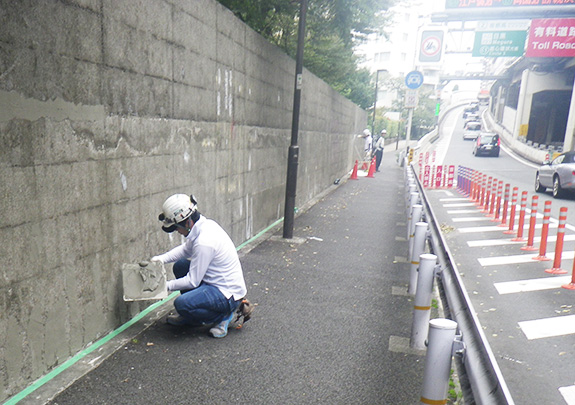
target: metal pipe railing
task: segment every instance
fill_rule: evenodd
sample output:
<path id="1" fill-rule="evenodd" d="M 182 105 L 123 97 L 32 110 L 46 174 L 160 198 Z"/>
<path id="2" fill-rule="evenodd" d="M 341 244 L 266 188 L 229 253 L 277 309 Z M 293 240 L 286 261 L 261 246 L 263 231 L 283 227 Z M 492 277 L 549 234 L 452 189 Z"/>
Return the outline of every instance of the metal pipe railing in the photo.
<path id="1" fill-rule="evenodd" d="M 465 353 L 460 364 L 470 386 L 471 394 L 477 404 L 515 404 L 490 346 L 484 334 L 470 299 L 459 275 L 456 263 L 439 228 L 438 223 L 432 208 L 429 203 L 426 193 L 414 171 L 412 165 L 407 169 L 413 172 L 431 234 L 429 241 L 431 253 L 435 254 L 442 269 L 439 284 L 440 292 L 448 317 L 456 322 L 466 347 Z"/>

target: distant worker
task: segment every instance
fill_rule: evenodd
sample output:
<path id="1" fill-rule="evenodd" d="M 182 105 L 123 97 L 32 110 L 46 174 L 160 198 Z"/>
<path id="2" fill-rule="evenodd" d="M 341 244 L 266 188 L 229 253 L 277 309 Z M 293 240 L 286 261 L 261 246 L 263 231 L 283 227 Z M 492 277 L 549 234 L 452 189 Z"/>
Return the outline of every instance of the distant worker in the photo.
<path id="1" fill-rule="evenodd" d="M 380 172 L 379 167 L 381 163 L 385 144 L 385 138 L 383 138 L 387 135 L 387 131 L 383 128 L 380 135 L 375 144 L 374 149 L 374 154 L 376 158 L 376 172 Z"/>
<path id="2" fill-rule="evenodd" d="M 357 137 L 364 138 L 364 160 L 371 160 L 372 144 L 372 137 L 371 133 L 369 129 L 364 129 L 363 134 Z"/>
<path id="3" fill-rule="evenodd" d="M 174 306 L 178 315 L 170 315 L 167 319 L 168 323 L 176 326 L 187 325 L 195 326 L 214 325 L 209 331 L 213 337 L 222 338 L 227 335 L 228 327 L 247 292 L 241 264 L 234 243 L 224 229 L 214 221 L 206 218 L 197 211 L 197 203 L 193 196 L 182 194 L 174 194 L 164 202 L 159 219 L 162 223 L 162 229 L 169 233 L 176 231 L 186 238 L 182 244 L 161 255 L 155 256 L 150 260 L 165 263 L 174 263 L 173 272 L 176 278 L 167 282 L 168 291 L 180 291 L 181 295 L 175 299 Z"/>

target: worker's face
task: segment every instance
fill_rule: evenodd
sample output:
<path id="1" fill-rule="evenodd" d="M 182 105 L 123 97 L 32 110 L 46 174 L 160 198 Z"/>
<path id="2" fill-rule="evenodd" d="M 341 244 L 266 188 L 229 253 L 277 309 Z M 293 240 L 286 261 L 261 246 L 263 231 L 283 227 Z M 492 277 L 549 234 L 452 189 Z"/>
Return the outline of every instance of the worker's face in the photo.
<path id="1" fill-rule="evenodd" d="M 192 223 L 190 219 L 188 218 L 184 223 L 183 225 L 177 225 L 176 228 L 177 232 L 185 237 L 186 236 L 190 233 L 192 225 Z"/>

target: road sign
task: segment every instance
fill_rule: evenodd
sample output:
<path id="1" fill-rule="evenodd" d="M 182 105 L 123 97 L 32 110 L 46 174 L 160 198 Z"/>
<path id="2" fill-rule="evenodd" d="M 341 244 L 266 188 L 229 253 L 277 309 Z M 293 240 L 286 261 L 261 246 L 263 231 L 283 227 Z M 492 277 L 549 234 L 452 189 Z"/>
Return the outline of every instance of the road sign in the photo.
<path id="1" fill-rule="evenodd" d="M 477 57 L 513 57 L 522 56 L 524 52 L 526 39 L 530 20 L 493 20 L 478 22 L 476 29 L 474 45 L 472 56 Z"/>
<path id="2" fill-rule="evenodd" d="M 419 55 L 419 62 L 439 62 L 441 58 L 443 43 L 443 39 L 444 31 L 423 31 L 421 38 L 421 43 Z"/>
<path id="3" fill-rule="evenodd" d="M 415 90 L 407 90 L 405 93 L 404 107 L 407 108 L 414 108 L 416 107 L 418 102 L 417 91 Z"/>
<path id="4" fill-rule="evenodd" d="M 472 53 L 472 57 L 515 57 L 523 55 L 525 47 L 526 36 L 527 36 L 525 31 L 502 31 L 498 32 L 476 32 L 475 35 L 474 47 Z"/>
<path id="5" fill-rule="evenodd" d="M 423 75 L 421 72 L 417 71 L 411 71 L 406 75 L 405 79 L 405 83 L 408 88 L 414 90 L 419 88 L 423 83 Z"/>

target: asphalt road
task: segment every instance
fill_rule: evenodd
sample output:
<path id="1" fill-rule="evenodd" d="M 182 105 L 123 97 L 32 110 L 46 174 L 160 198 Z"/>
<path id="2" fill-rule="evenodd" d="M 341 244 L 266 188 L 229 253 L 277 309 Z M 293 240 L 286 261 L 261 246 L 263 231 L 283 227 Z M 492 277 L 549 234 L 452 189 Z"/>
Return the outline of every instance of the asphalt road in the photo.
<path id="1" fill-rule="evenodd" d="M 554 200 L 549 193 L 539 195 L 539 213 L 545 200 L 552 200 L 552 221 L 557 219 L 560 207 L 568 207 L 568 220 L 561 264 L 567 275 L 548 274 L 544 270 L 552 268 L 553 261 L 538 261 L 531 259 L 540 252 L 520 250 L 527 242 L 511 242 L 516 235 L 502 234 L 507 227 L 496 228 L 499 222 L 495 222 L 456 190 L 427 190 L 433 209 L 443 227 L 446 240 L 453 255 L 486 336 L 516 404 L 575 404 L 575 312 L 572 307 L 575 302 L 575 291 L 561 288 L 562 284 L 568 284 L 572 273 L 575 244 L 575 205 L 572 199 Z M 518 159 L 504 149 L 498 158 L 472 156 L 472 141 L 464 141 L 461 136 L 463 123 L 459 112 L 454 112 L 447 118 L 442 140 L 435 147 L 437 156 L 443 157 L 443 164 L 461 165 L 483 172 L 523 191 L 528 191 L 529 204 L 535 192 L 533 188 L 536 166 Z M 552 222 L 546 256 L 554 260 L 556 224 Z M 536 229 L 535 236 L 540 237 L 541 231 Z M 536 224 L 543 223 L 540 217 Z M 528 228 L 523 235 L 528 237 Z"/>

